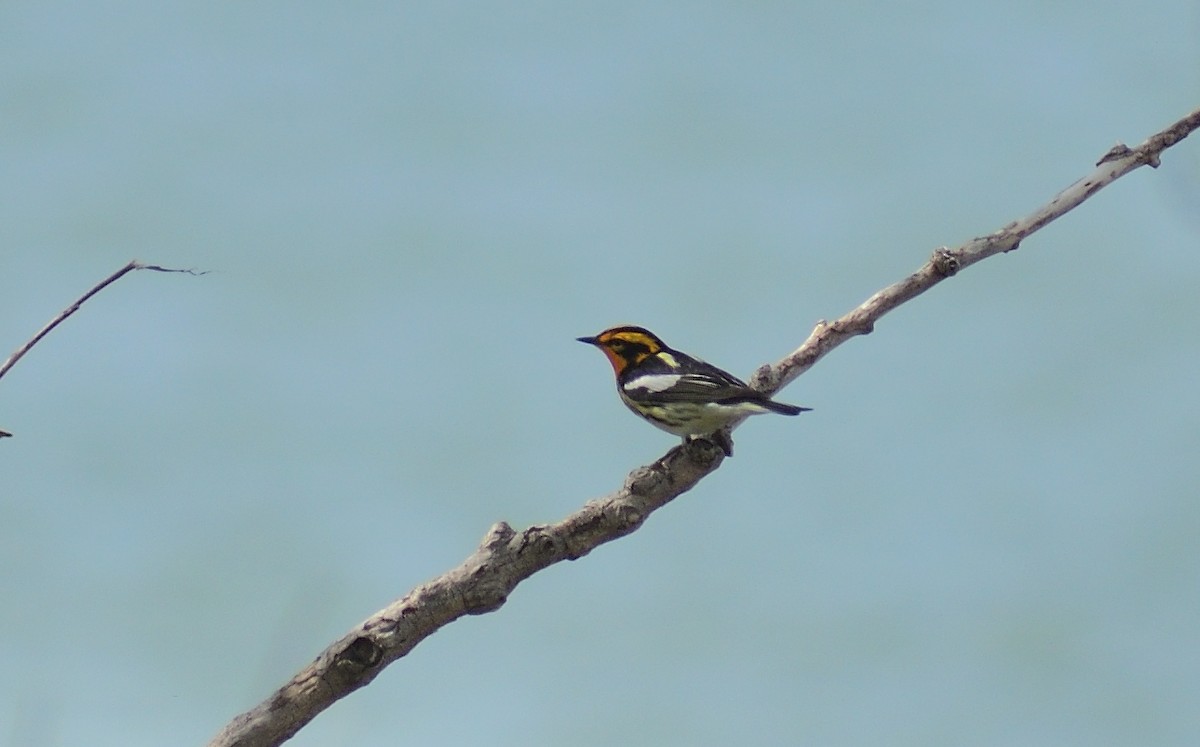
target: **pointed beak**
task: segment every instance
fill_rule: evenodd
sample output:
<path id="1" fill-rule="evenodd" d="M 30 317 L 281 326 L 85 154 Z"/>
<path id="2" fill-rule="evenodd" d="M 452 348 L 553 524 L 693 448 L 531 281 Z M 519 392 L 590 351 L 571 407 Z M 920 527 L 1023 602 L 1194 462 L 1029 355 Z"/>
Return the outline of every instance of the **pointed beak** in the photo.
<path id="1" fill-rule="evenodd" d="M 598 341 L 597 337 L 591 336 L 593 337 L 580 337 L 575 339 L 580 342 L 592 345 L 597 345 Z"/>

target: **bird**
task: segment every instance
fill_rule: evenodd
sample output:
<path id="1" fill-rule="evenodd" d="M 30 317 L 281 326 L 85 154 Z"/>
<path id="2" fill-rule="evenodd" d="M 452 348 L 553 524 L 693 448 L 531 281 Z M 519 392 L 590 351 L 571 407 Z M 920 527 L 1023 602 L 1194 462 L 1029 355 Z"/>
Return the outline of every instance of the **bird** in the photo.
<path id="1" fill-rule="evenodd" d="M 670 347 L 648 329 L 638 326 L 615 326 L 595 335 L 575 339 L 600 349 L 612 365 L 620 398 L 631 411 L 663 430 L 684 438 L 685 443 L 697 437 L 711 437 L 727 456 L 732 456 L 732 444 L 724 428 L 744 416 L 770 412 L 793 416 L 812 409 L 775 401 L 726 371 Z"/>

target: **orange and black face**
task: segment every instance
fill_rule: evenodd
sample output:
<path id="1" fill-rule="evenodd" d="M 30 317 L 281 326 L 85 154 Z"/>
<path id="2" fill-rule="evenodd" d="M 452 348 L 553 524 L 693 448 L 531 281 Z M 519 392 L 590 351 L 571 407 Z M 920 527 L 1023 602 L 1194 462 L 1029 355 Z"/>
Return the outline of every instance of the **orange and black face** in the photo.
<path id="1" fill-rule="evenodd" d="M 644 328 L 635 326 L 621 326 L 608 329 L 593 337 L 576 338 L 581 342 L 593 345 L 601 349 L 609 360 L 617 376 L 630 367 L 668 348 L 657 336 Z"/>

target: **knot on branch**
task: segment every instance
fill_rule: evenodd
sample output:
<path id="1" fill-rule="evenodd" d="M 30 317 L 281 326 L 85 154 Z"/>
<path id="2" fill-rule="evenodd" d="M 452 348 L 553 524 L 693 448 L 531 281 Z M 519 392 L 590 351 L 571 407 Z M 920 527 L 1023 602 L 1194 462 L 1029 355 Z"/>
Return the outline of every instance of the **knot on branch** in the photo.
<path id="1" fill-rule="evenodd" d="M 940 276 L 944 278 L 952 277 L 957 273 L 960 268 L 960 263 L 957 257 L 948 248 L 943 246 L 936 250 L 933 254 L 930 261 L 935 272 Z"/>
<path id="2" fill-rule="evenodd" d="M 608 505 L 606 512 L 608 518 L 622 534 L 633 531 L 645 521 L 645 513 L 634 505 L 625 501 L 618 501 Z"/>
<path id="3" fill-rule="evenodd" d="M 851 337 L 857 335 L 867 335 L 873 333 L 875 326 L 875 321 L 867 314 L 862 312 L 862 306 L 844 317 L 830 322 L 826 326 L 830 333 L 838 337 Z"/>
<path id="4" fill-rule="evenodd" d="M 510 589 L 489 566 L 485 565 L 477 569 L 472 575 L 472 582 L 462 595 L 464 610 L 467 614 L 476 615 L 489 613 L 501 607 L 506 601 Z"/>
<path id="5" fill-rule="evenodd" d="M 1101 157 L 1095 164 L 1097 167 L 1105 163 L 1115 161 L 1130 155 L 1133 151 L 1126 145 L 1118 141 L 1114 146 Z M 1159 163 L 1151 163 L 1152 167 L 1157 167 Z"/>
<path id="6" fill-rule="evenodd" d="M 709 471 L 715 467 L 724 456 L 732 456 L 733 444 L 728 427 L 704 437 L 691 437 L 680 447 L 685 457 L 695 465 L 705 471 Z"/>
<path id="7" fill-rule="evenodd" d="M 335 657 L 335 666 L 349 668 L 357 672 L 378 665 L 382 659 L 383 648 L 370 638 L 359 636 L 352 641 Z"/>
<path id="8" fill-rule="evenodd" d="M 511 526 L 505 521 L 500 521 L 491 526 L 481 542 L 479 548 L 483 550 L 494 552 L 508 543 L 514 537 L 515 532 Z"/>
<path id="9" fill-rule="evenodd" d="M 643 466 L 632 471 L 625 480 L 624 489 L 632 495 L 641 496 L 650 495 L 657 491 L 666 479 L 662 463 L 656 463 L 651 467 Z"/>
<path id="10" fill-rule="evenodd" d="M 528 553 L 533 554 L 539 561 L 550 562 L 567 554 L 565 542 L 558 534 L 541 525 L 535 525 L 524 531 L 521 540 L 519 552 L 522 556 Z"/>

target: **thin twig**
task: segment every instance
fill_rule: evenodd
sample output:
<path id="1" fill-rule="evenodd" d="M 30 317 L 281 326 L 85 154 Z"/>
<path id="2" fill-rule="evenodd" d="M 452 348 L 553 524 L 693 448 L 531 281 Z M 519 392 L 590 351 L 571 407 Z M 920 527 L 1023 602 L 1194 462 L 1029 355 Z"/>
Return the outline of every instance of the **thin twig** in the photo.
<path id="1" fill-rule="evenodd" d="M 190 269 L 173 269 L 144 264 L 134 259 L 122 268 L 99 283 L 84 294 L 72 304 L 57 315 L 28 341 L 17 349 L 0 367 L 0 379 L 32 348 L 51 331 L 67 318 L 78 310 L 84 302 L 129 272 L 136 270 L 148 270 L 162 272 L 174 272 L 201 275 L 206 273 Z M 8 432 L 0 431 L 0 437 L 12 436 Z"/>
<path id="2" fill-rule="evenodd" d="M 503 521 L 493 526 L 475 552 L 458 567 L 422 585 L 374 615 L 318 655 L 317 659 L 261 704 L 234 719 L 210 743 L 209 747 L 271 747 L 281 744 L 330 705 L 371 681 L 390 663 L 403 656 L 439 628 L 467 614 L 481 614 L 497 610 L 520 581 L 559 561 L 579 559 L 600 545 L 636 530 L 652 512 L 691 488 L 723 462 L 723 452 L 708 440 L 697 440 L 673 449 L 656 463 L 633 470 L 620 490 L 587 504 L 558 523 L 515 531 Z M 1021 240 L 1078 205 L 1104 186 L 1141 165 L 1157 166 L 1160 153 L 1200 127 L 1199 109 L 1133 150 L 1118 145 L 1101 160 L 1099 170 L 1059 194 L 1044 207 L 990 236 L 971 241 L 954 250 L 941 249 L 915 274 L 878 292 L 849 313 L 831 323 L 821 322 L 799 349 L 774 365 L 763 366 L 755 375 L 756 386 L 774 393 L 848 338 L 869 332 L 880 317 L 960 270 L 993 254 L 1014 249 Z"/>

